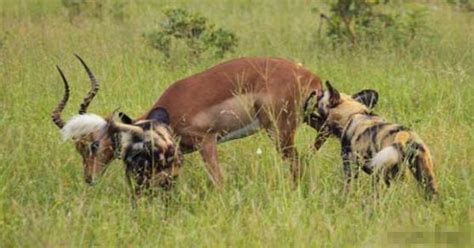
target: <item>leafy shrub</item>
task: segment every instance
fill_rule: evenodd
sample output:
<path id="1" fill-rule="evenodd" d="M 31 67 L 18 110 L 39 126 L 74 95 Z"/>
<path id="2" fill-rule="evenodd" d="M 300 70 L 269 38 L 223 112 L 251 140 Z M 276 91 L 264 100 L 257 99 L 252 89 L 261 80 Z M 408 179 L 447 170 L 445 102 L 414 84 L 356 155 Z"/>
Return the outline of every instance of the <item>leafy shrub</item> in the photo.
<path id="1" fill-rule="evenodd" d="M 369 30 L 373 27 L 375 22 L 389 23 L 391 19 L 384 15 L 375 15 L 371 6 L 378 3 L 372 3 L 368 1 L 348 0 L 339 0 L 334 2 L 330 2 L 330 12 L 333 13 L 329 16 L 322 14 L 321 17 L 328 22 L 327 36 L 332 40 L 338 42 L 349 41 L 354 46 L 357 42 L 362 32 Z"/>
<path id="2" fill-rule="evenodd" d="M 327 0 L 330 8 L 330 15 L 320 13 L 321 18 L 327 26 L 326 37 L 334 44 L 348 43 L 353 47 L 364 42 L 370 44 L 387 38 L 394 41 L 394 44 L 401 45 L 405 45 L 418 36 L 428 35 L 429 31 L 425 21 L 426 9 L 420 5 L 411 5 L 408 9 L 401 11 L 383 12 L 377 8 L 389 4 L 389 0 L 380 1 L 378 0 Z M 319 12 L 317 8 L 313 8 L 313 12 Z"/>
<path id="3" fill-rule="evenodd" d="M 226 52 L 233 52 L 235 47 L 237 46 L 237 38 L 235 34 L 224 29 L 220 28 L 212 32 L 208 33 L 205 39 L 205 44 L 207 44 L 210 48 L 214 48 L 215 50 L 214 54 L 218 57 L 222 57 L 224 56 Z"/>
<path id="4" fill-rule="evenodd" d="M 126 10 L 127 2 L 121 1 L 114 1 L 109 11 L 114 20 L 122 22 L 129 17 L 126 12 Z"/>
<path id="5" fill-rule="evenodd" d="M 68 15 L 69 20 L 71 23 L 82 13 L 86 3 L 85 0 L 62 0 L 62 5 L 66 8 Z"/>
<path id="6" fill-rule="evenodd" d="M 474 11 L 474 1 L 470 0 L 447 0 L 448 3 L 459 8 L 459 9 L 467 11 Z"/>
<path id="7" fill-rule="evenodd" d="M 431 35 L 432 31 L 428 26 L 426 22 L 427 8 L 421 5 L 412 5 L 404 11 L 395 15 L 394 19 L 398 20 L 388 29 L 389 38 L 399 45 L 406 46 L 412 41 L 418 38 L 422 39 Z"/>
<path id="8" fill-rule="evenodd" d="M 0 49 L 5 48 L 5 43 L 6 45 L 7 38 L 9 34 L 9 33 L 10 32 L 6 31 L 0 34 Z"/>
<path id="9" fill-rule="evenodd" d="M 195 58 L 199 58 L 204 52 L 209 51 L 215 56 L 221 58 L 228 52 L 233 52 L 238 42 L 238 40 L 235 34 L 222 28 L 216 28 L 214 24 L 210 24 L 206 17 L 194 13 L 190 13 L 183 9 L 178 8 L 176 9 L 169 9 L 164 12 L 165 18 L 160 24 L 159 29 L 145 34 L 144 36 L 152 47 L 160 51 L 166 58 L 170 58 L 173 50 L 172 46 L 180 42 L 186 46 L 190 54 Z"/>
<path id="10" fill-rule="evenodd" d="M 73 23 L 79 18 L 84 15 L 93 17 L 102 20 L 104 16 L 103 11 L 104 13 L 104 1 L 98 0 L 62 0 L 62 5 L 67 11 L 68 17 L 70 22 Z"/>

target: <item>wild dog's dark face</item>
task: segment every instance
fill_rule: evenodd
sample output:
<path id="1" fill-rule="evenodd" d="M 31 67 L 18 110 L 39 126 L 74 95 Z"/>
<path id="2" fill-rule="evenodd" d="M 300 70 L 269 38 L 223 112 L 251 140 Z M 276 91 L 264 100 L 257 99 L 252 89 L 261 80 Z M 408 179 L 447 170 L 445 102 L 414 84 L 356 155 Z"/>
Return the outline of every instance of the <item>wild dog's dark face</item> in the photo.
<path id="1" fill-rule="evenodd" d="M 127 166 L 127 173 L 132 173 L 135 178 L 136 182 L 139 186 L 146 185 L 168 187 L 172 179 L 177 176 L 181 165 L 182 157 L 174 136 L 172 131 L 169 126 L 169 119 L 167 111 L 161 107 L 152 111 L 146 120 L 141 120 L 132 124 L 142 130 L 135 132 L 126 132 L 122 134 L 122 157 Z"/>
<path id="2" fill-rule="evenodd" d="M 352 115 L 360 113 L 370 113 L 373 107 L 377 104 L 378 98 L 378 93 L 373 90 L 363 90 L 351 96 L 341 93 L 331 86 L 330 82 L 326 82 L 327 89 L 321 98 L 318 102 L 317 110 L 316 111 L 320 118 L 325 120 L 325 125 L 329 125 L 333 129 L 341 130 L 345 126 Z"/>

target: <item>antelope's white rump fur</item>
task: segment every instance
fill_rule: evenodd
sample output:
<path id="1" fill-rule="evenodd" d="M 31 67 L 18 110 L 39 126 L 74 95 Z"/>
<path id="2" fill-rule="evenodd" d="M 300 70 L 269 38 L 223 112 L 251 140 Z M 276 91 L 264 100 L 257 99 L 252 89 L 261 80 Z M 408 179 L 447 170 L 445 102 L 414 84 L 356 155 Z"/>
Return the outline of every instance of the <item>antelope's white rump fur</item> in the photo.
<path id="1" fill-rule="evenodd" d="M 64 140 L 81 137 L 90 133 L 100 131 L 105 129 L 107 124 L 104 118 L 94 114 L 84 114 L 82 115 L 76 115 L 71 118 L 65 125 L 61 130 Z"/>

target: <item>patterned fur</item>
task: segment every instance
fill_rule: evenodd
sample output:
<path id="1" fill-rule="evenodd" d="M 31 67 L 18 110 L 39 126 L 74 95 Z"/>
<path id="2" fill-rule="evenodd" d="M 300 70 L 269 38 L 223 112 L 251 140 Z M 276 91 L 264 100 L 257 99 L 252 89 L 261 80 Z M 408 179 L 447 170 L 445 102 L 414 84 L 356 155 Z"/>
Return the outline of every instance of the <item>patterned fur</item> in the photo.
<path id="1" fill-rule="evenodd" d="M 352 177 L 350 162 L 362 167 L 364 171 L 370 174 L 375 173 L 375 184 L 382 175 L 387 185 L 403 169 L 402 165 L 406 163 L 418 182 L 424 187 L 429 197 L 438 193 L 437 185 L 433 169 L 432 157 L 428 148 L 417 134 L 404 126 L 387 122 L 371 112 L 377 101 L 378 93 L 372 90 L 365 90 L 351 96 L 339 92 L 326 81 L 327 89 L 317 105 L 317 115 L 325 119 L 322 132 L 337 136 L 341 141 L 341 153 L 346 180 L 346 186 L 348 186 Z"/>
<path id="2" fill-rule="evenodd" d="M 128 181 L 135 195 L 140 196 L 142 191 L 158 187 L 167 189 L 171 187 L 173 179 L 177 177 L 182 163 L 182 155 L 176 144 L 174 134 L 167 124 L 167 117 L 166 110 L 162 109 L 155 110 L 159 115 L 151 115 L 151 119 L 138 121 L 132 125 L 141 129 L 141 132 L 122 132 L 122 158 L 126 166 L 126 173 Z"/>

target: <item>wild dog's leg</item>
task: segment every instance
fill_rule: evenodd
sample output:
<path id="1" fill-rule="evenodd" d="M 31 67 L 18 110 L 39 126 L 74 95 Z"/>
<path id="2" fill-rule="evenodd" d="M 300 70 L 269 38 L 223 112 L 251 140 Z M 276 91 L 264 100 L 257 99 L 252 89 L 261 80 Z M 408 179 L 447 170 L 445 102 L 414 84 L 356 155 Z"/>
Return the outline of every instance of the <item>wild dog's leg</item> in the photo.
<path id="1" fill-rule="evenodd" d="M 345 147 L 343 146 L 341 150 L 342 150 L 341 153 L 343 166 L 344 178 L 344 191 L 345 193 L 349 193 L 351 185 L 352 176 L 350 160 L 350 149 L 349 147 Z"/>
<path id="2" fill-rule="evenodd" d="M 318 131 L 318 135 L 315 139 L 313 147 L 318 151 L 330 136 L 331 134 L 329 129 L 327 125 L 324 124 L 324 120 L 314 115 L 310 115 L 306 117 L 305 117 L 303 121 L 305 123 L 314 129 Z"/>
<path id="3" fill-rule="evenodd" d="M 218 162 L 217 147 L 217 134 L 209 134 L 203 138 L 201 144 L 199 151 L 205 163 L 206 169 L 212 181 L 215 186 L 221 187 L 223 183 L 223 175 L 220 167 Z"/>
<path id="4" fill-rule="evenodd" d="M 391 183 L 390 181 L 396 177 L 400 172 L 400 165 L 398 164 L 396 165 L 395 165 L 391 168 L 385 168 L 384 176 L 384 180 L 387 187 L 389 187 Z"/>
<path id="5" fill-rule="evenodd" d="M 421 185 L 425 187 L 425 190 L 429 199 L 434 195 L 438 194 L 437 184 L 433 170 L 433 165 L 430 152 L 426 147 L 418 149 L 418 153 L 415 158 L 413 163 L 410 165 L 410 169 L 417 180 Z"/>
<path id="6" fill-rule="evenodd" d="M 314 148 L 318 151 L 327 140 L 330 136 L 331 134 L 329 129 L 328 126 L 324 125 L 323 125 L 321 129 L 320 129 L 318 134 L 315 140 L 314 144 Z"/>
<path id="7" fill-rule="evenodd" d="M 128 186 L 130 190 L 130 197 L 133 210 L 134 209 L 136 209 L 137 205 L 137 196 L 132 178 L 133 177 L 133 173 L 130 168 L 126 168 L 126 181 Z"/>
<path id="8" fill-rule="evenodd" d="M 350 189 L 350 185 L 352 177 L 350 161 L 351 152 L 352 152 L 350 141 L 347 137 L 347 136 L 344 135 L 341 139 L 341 155 L 343 164 L 344 180 L 344 189 L 345 193 L 348 193 Z"/>

